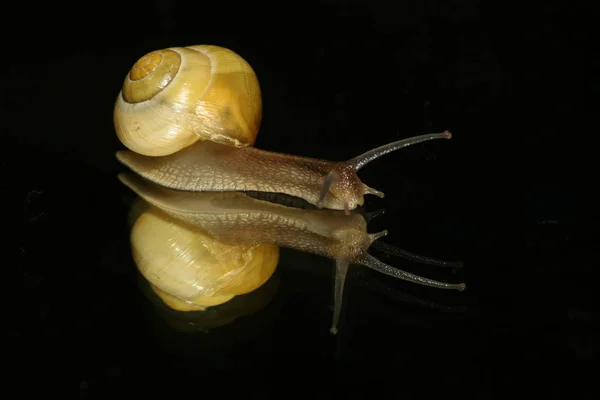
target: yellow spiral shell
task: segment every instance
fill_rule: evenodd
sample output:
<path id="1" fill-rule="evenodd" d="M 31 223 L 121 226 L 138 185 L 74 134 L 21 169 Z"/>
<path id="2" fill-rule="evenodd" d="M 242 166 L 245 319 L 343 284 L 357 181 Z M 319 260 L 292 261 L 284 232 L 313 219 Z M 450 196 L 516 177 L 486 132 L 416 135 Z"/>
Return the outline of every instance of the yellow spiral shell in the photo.
<path id="1" fill-rule="evenodd" d="M 126 147 L 137 153 L 150 156 L 162 156 L 174 153 L 200 140 L 209 140 L 237 147 L 253 145 L 259 130 L 262 116 L 261 92 L 257 77 L 250 65 L 240 56 L 231 50 L 211 45 L 199 45 L 186 47 L 176 47 L 150 52 L 139 59 L 128 73 L 114 107 L 114 122 L 117 136 Z"/>

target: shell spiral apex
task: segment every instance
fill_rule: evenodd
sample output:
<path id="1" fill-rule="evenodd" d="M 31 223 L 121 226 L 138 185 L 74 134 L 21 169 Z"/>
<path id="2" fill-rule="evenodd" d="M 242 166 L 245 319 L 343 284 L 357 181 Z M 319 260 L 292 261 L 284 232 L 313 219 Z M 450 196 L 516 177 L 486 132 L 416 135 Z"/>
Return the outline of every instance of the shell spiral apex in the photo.
<path id="1" fill-rule="evenodd" d="M 185 47 L 175 47 L 151 52 L 143 56 L 136 62 L 127 75 L 114 107 L 114 123 L 118 138 L 128 148 L 137 153 L 150 156 L 162 156 L 172 154 L 200 140 L 208 140 L 237 147 L 252 146 L 256 140 L 262 117 L 262 104 L 260 87 L 257 76 L 249 64 L 235 52 L 218 46 L 201 45 Z"/>

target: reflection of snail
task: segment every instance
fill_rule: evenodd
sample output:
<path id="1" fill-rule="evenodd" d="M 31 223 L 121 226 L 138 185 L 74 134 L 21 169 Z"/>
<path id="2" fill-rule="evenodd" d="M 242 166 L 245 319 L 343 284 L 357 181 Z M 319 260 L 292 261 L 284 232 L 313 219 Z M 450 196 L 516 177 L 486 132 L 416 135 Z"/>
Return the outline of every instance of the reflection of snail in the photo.
<path id="1" fill-rule="evenodd" d="M 450 138 L 450 133 L 428 134 L 391 143 L 365 153 L 345 162 L 333 162 L 270 152 L 253 148 L 262 117 L 261 93 L 257 77 L 249 64 L 234 52 L 217 46 L 191 46 L 183 48 L 173 48 L 151 52 L 138 60 L 127 76 L 115 106 L 114 119 L 118 137 L 131 150 L 117 152 L 118 159 L 144 177 L 163 186 L 187 191 L 254 191 L 283 193 L 302 198 L 309 202 L 326 208 L 351 210 L 364 203 L 364 194 L 373 194 L 382 197 L 383 193 L 364 185 L 355 173 L 369 162 L 387 153 L 409 145 L 433 139 Z"/>
<path id="2" fill-rule="evenodd" d="M 296 249 L 335 259 L 337 268 L 335 286 L 332 332 L 336 332 L 341 307 L 344 282 L 349 263 L 361 264 L 385 274 L 420 284 L 439 288 L 464 290 L 465 284 L 449 284 L 417 276 L 389 266 L 368 254 L 367 250 L 375 240 L 385 235 L 386 231 L 374 234 L 367 233 L 365 219 L 355 211 L 349 214 L 335 210 L 309 210 L 294 208 L 255 199 L 237 192 L 207 192 L 199 193 L 178 191 L 156 185 L 135 175 L 121 174 L 120 180 L 147 202 L 184 226 L 190 236 L 188 243 L 192 241 L 193 233 L 197 231 L 201 241 L 211 237 L 210 243 L 227 246 L 266 246 L 271 245 Z M 163 262 L 157 265 L 158 270 L 155 280 L 164 284 L 174 280 L 178 283 L 171 286 L 171 294 L 178 290 L 197 292 L 204 285 L 200 282 L 190 287 L 183 286 L 179 289 L 180 275 L 185 274 L 191 262 L 188 249 L 173 241 L 168 241 L 160 232 L 154 233 L 146 229 L 139 229 L 139 235 L 144 238 L 146 249 L 158 249 L 166 246 L 175 257 L 166 268 Z M 270 248 L 266 248 L 263 267 L 271 273 L 275 265 L 270 263 Z M 132 233 L 132 243 L 135 244 L 135 233 Z M 225 285 L 228 277 L 224 277 L 221 284 Z M 184 256 L 178 256 L 178 252 L 183 252 Z M 179 225 L 169 225 L 174 229 Z M 151 259 L 160 257 L 156 254 Z"/>
<path id="3" fill-rule="evenodd" d="M 138 174 L 163 187 L 156 186 L 133 176 L 121 176 L 123 182 L 156 208 L 140 216 L 132 231 L 132 244 L 137 265 L 166 303 L 177 309 L 195 310 L 227 301 L 233 296 L 251 291 L 266 281 L 273 272 L 278 261 L 278 246 L 291 247 L 336 259 L 335 305 L 332 332 L 336 331 L 341 305 L 343 285 L 349 263 L 358 263 L 392 276 L 435 287 L 463 290 L 465 284 L 447 284 L 416 276 L 388 266 L 366 253 L 372 242 L 386 233 L 367 234 L 365 219 L 350 211 L 364 203 L 364 194 L 384 194 L 363 184 L 356 172 L 367 163 L 387 153 L 409 145 L 433 139 L 450 138 L 450 132 L 424 135 L 391 143 L 365 153 L 346 162 L 333 162 L 269 152 L 253 148 L 262 117 L 261 95 L 257 77 L 248 63 L 232 51 L 216 46 L 191 46 L 151 52 L 138 60 L 127 76 L 114 108 L 114 121 L 118 137 L 130 150 L 117 152 L 118 159 Z M 236 191 L 251 191 L 288 194 L 329 210 L 300 210 L 251 199 Z M 215 254 L 220 251 L 228 256 L 215 262 Z M 183 239 L 186 244 L 176 244 L 175 238 Z"/>

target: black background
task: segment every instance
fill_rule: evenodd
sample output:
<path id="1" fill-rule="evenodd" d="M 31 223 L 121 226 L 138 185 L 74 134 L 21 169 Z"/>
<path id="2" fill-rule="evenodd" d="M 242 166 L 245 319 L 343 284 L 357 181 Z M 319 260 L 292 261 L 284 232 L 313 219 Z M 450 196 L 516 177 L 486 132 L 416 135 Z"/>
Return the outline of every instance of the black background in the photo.
<path id="1" fill-rule="evenodd" d="M 519 394 L 541 397 L 592 398 L 591 368 L 598 356 L 597 308 L 592 303 L 598 241 L 596 120 L 599 58 L 593 39 L 598 13 L 585 3 L 551 1 L 528 6 L 472 1 L 309 1 L 288 3 L 162 1 L 65 4 L 21 4 L 4 6 L 3 108 L 1 182 L 5 232 L 5 334 L 7 378 L 22 395 L 60 393 L 60 398 L 110 398 L 161 393 L 187 396 L 237 396 L 344 395 L 366 387 L 366 394 L 413 398 L 455 395 L 484 399 Z M 386 156 L 361 171 L 362 181 L 386 193 L 386 199 L 369 198 L 366 209 L 386 208 L 387 214 L 371 222 L 369 231 L 389 230 L 388 243 L 425 255 L 466 261 L 458 275 L 393 259 L 385 260 L 405 269 L 441 279 L 468 282 L 465 293 L 442 293 L 352 267 L 349 277 L 340 336 L 330 337 L 332 261 L 285 250 L 277 271 L 278 289 L 260 311 L 208 332 L 180 333 L 168 325 L 145 294 L 129 252 L 127 214 L 132 195 L 115 178 L 122 169 L 113 155 L 120 147 L 112 123 L 112 108 L 126 73 L 140 56 L 157 48 L 211 43 L 235 50 L 253 66 L 260 80 L 263 97 L 263 121 L 257 148 L 332 160 L 345 160 L 366 150 L 400 138 L 449 129 L 455 134 L 451 141 L 433 141 Z M 456 308 L 439 310 L 414 298 Z"/>

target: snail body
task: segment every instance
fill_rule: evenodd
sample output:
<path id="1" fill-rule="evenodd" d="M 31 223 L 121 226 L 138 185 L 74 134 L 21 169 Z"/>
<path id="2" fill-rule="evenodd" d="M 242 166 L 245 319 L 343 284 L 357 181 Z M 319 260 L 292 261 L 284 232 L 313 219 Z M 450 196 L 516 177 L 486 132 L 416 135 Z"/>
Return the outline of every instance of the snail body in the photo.
<path id="1" fill-rule="evenodd" d="M 281 193 L 301 198 L 312 204 L 318 204 L 324 179 L 331 171 L 346 176 L 344 185 L 337 186 L 329 193 L 324 198 L 320 206 L 330 209 L 352 209 L 361 204 L 352 194 L 357 193 L 361 194 L 371 190 L 354 175 L 347 174 L 344 164 L 266 151 L 250 147 L 237 148 L 210 141 L 199 142 L 172 155 L 161 157 L 144 156 L 130 151 L 118 151 L 117 156 L 120 161 L 141 176 L 159 185 L 178 190 L 199 192 L 214 191 L 251 191 Z"/>
<path id="2" fill-rule="evenodd" d="M 234 52 L 215 46 L 191 46 L 183 48 L 172 48 L 149 53 L 138 61 L 127 76 L 114 110 L 115 127 L 120 141 L 130 149 L 117 152 L 117 158 L 135 172 L 157 184 L 175 189 L 189 191 L 262 191 L 292 195 L 324 208 L 348 211 L 364 204 L 364 194 L 372 194 L 383 197 L 383 193 L 364 184 L 357 175 L 358 170 L 371 161 L 388 153 L 410 145 L 430 140 L 452 138 L 449 132 L 423 135 L 386 144 L 347 161 L 339 162 L 322 160 L 260 150 L 253 147 L 259 129 L 262 116 L 261 95 L 257 77 L 250 65 Z"/>

